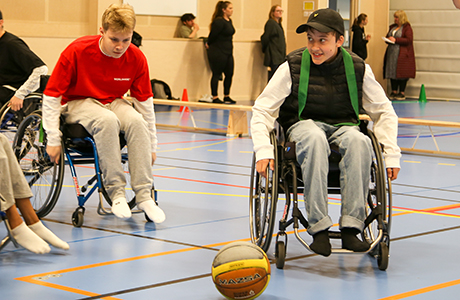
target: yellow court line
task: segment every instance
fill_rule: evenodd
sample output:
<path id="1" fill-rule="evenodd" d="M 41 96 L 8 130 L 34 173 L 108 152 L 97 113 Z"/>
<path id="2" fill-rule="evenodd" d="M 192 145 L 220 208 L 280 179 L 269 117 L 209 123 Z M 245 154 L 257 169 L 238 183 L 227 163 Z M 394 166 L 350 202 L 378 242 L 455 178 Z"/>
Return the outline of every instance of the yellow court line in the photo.
<path id="1" fill-rule="evenodd" d="M 254 152 L 252 151 L 239 151 L 239 153 L 246 153 L 251 154 Z"/>
<path id="2" fill-rule="evenodd" d="M 442 163 L 438 163 L 438 165 L 449 166 L 456 166 L 456 164 L 452 164 Z"/>
<path id="3" fill-rule="evenodd" d="M 209 149 L 206 151 L 215 152 L 224 152 L 224 150 L 217 150 Z"/>
<path id="4" fill-rule="evenodd" d="M 421 161 L 411 161 L 403 160 L 403 162 L 410 163 L 421 163 Z"/>
<path id="5" fill-rule="evenodd" d="M 238 138 L 239 137 L 233 137 L 235 138 L 231 138 L 224 141 L 214 143 L 203 145 L 191 147 L 185 148 L 178 148 L 169 150 L 157 151 L 157 153 L 164 152 L 182 151 L 183 150 L 191 150 L 199 148 L 207 147 L 215 145 L 217 145 L 229 142 L 230 141 L 232 141 Z"/>
<path id="6" fill-rule="evenodd" d="M 396 295 L 383 298 L 379 299 L 380 300 L 396 300 L 414 296 L 430 292 L 449 287 L 454 286 L 460 284 L 460 279 L 456 280 L 455 280 L 435 285 L 415 290 L 403 293 Z"/>
<path id="7" fill-rule="evenodd" d="M 153 171 L 160 171 L 165 170 L 178 169 L 175 167 L 169 167 L 165 168 L 153 169 Z"/>

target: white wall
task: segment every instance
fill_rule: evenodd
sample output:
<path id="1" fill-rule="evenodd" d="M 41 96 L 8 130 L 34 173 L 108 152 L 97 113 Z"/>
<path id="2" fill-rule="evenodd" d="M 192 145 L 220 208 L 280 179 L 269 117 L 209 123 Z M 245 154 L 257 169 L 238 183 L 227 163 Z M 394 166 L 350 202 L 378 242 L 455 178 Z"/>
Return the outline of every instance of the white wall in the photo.
<path id="1" fill-rule="evenodd" d="M 425 85 L 427 99 L 460 100 L 460 10 L 456 9 L 451 0 L 440 1 L 424 0 L 390 0 L 390 9 L 389 16 L 390 24 L 393 23 L 393 15 L 395 11 L 400 9 L 405 10 L 414 32 L 414 43 L 417 73 L 415 79 L 410 79 L 406 91 L 406 95 L 418 98 L 421 85 Z"/>

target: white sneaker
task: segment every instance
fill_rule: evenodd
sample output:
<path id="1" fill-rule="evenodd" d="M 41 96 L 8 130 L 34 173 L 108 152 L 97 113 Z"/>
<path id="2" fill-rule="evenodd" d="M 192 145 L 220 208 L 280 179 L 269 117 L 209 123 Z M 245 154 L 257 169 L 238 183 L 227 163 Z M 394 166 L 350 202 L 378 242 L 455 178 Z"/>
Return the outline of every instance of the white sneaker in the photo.
<path id="1" fill-rule="evenodd" d="M 137 205 L 139 209 L 143 210 L 147 215 L 149 219 L 156 223 L 161 223 L 165 221 L 165 214 L 161 208 L 157 206 L 157 204 L 152 200 L 148 200 L 143 202 L 142 202 Z"/>
<path id="2" fill-rule="evenodd" d="M 117 217 L 121 219 L 126 219 L 131 218 L 132 214 L 130 209 L 124 196 L 120 196 L 122 197 L 115 198 L 113 201 L 112 206 L 112 213 Z"/>
<path id="3" fill-rule="evenodd" d="M 203 102 L 212 103 L 213 97 L 210 95 L 206 94 L 202 96 L 199 100 L 199 102 Z"/>

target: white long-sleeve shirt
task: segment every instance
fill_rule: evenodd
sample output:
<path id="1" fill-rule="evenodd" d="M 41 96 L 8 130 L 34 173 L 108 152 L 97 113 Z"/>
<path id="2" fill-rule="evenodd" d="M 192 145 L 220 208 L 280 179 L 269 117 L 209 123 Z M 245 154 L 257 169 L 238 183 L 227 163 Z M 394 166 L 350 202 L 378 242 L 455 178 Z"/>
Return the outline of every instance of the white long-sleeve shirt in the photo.
<path id="1" fill-rule="evenodd" d="M 273 147 L 270 143 L 269 134 L 274 128 L 275 121 L 279 115 L 279 109 L 286 99 L 291 93 L 292 81 L 288 62 L 284 62 L 277 70 L 263 91 L 257 99 L 252 109 L 253 113 L 251 121 L 251 132 L 257 161 L 264 159 L 274 159 L 274 154 Z M 383 154 L 387 168 L 399 168 L 401 154 L 397 142 L 398 118 L 392 106 L 383 89 L 375 79 L 374 75 L 370 66 L 366 64 L 363 85 L 363 107 L 366 112 L 374 123 L 374 132 L 379 142 L 384 145 L 384 150 Z"/>
<path id="2" fill-rule="evenodd" d="M 48 67 L 46 65 L 42 65 L 42 66 L 34 68 L 31 74 L 27 80 L 23 83 L 21 87 L 20 87 L 16 90 L 15 95 L 18 98 L 22 100 L 31 93 L 36 90 L 40 87 L 40 81 L 41 75 L 46 75 L 48 71 Z"/>

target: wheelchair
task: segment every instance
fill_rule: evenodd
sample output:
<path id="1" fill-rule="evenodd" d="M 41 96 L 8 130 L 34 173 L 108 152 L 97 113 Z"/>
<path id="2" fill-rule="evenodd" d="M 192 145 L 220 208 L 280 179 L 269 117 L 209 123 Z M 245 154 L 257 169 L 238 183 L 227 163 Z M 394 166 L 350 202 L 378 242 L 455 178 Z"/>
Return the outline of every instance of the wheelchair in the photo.
<path id="1" fill-rule="evenodd" d="M 6 102 L 0 109 L 0 132 L 6 136 L 10 142 L 13 142 L 16 133 L 19 125 L 26 116 L 35 111 L 41 109 L 41 105 L 43 96 L 43 92 L 49 79 L 50 75 L 41 75 L 40 80 L 40 86 L 36 91 L 31 93 L 24 98 L 23 107 L 20 111 L 13 111 L 9 105 L 10 100 Z M 9 85 L 5 85 L 2 87 L 11 91 L 11 95 L 14 95 L 14 93 L 17 89 Z"/>
<path id="2" fill-rule="evenodd" d="M 61 132 L 63 133 L 61 141 L 62 152 L 58 164 L 51 162 L 46 150 L 46 134 L 42 126 L 42 116 L 41 111 L 35 111 L 29 115 L 21 122 L 13 143 L 13 149 L 34 195 L 31 199 L 34 208 L 39 218 L 43 218 L 52 211 L 58 200 L 64 179 L 64 164 L 69 165 L 78 202 L 78 206 L 72 215 L 72 224 L 76 227 L 81 227 L 84 221 L 85 203 L 97 189 L 99 196 L 99 203 L 97 212 L 101 215 L 112 214 L 109 209 L 104 208 L 104 200 L 111 206 L 112 202 L 103 184 L 103 175 L 100 169 L 98 155 L 94 140 L 80 124 L 66 124 L 61 116 Z M 95 173 L 84 185 L 80 187 L 76 169 L 76 165 L 86 165 L 94 164 Z M 120 133 L 121 159 L 127 184 L 130 185 L 130 174 L 128 168 L 128 157 L 124 137 Z M 134 192 L 126 187 L 125 191 L 129 206 L 132 210 L 136 204 Z M 152 197 L 156 203 L 157 192 L 152 185 Z M 139 213 L 143 211 L 137 210 L 132 213 Z M 152 221 L 145 215 L 148 222 Z"/>
<path id="3" fill-rule="evenodd" d="M 278 134 L 276 129 L 270 133 L 270 142 L 274 147 L 275 166 L 273 171 L 268 168 L 267 179 L 259 175 L 255 168 L 256 162 L 254 153 L 252 164 L 250 188 L 250 202 L 249 213 L 251 241 L 267 252 L 270 246 L 274 231 L 278 200 L 279 194 L 284 194 L 286 199 L 275 242 L 275 253 L 276 265 L 279 270 L 284 268 L 288 238 L 286 230 L 292 224 L 297 239 L 307 250 L 312 251 L 300 234 L 299 222 L 304 228 L 308 228 L 308 222 L 301 212 L 298 206 L 298 193 L 303 194 L 303 182 L 300 167 L 296 160 L 295 147 L 294 143 L 284 141 L 283 130 Z M 373 150 L 373 157 L 370 172 L 369 192 L 367 198 L 367 209 L 368 213 L 361 238 L 370 244 L 369 250 L 365 252 L 358 252 L 337 248 L 332 248 L 332 254 L 366 253 L 377 259 L 378 268 L 386 271 L 389 261 L 390 234 L 392 214 L 392 201 L 391 182 L 387 177 L 382 155 L 382 148 L 374 134 L 367 126 L 369 122 L 361 121 L 360 130 L 371 139 Z M 340 170 L 338 165 L 341 157 L 337 147 L 331 144 L 331 153 L 329 157 L 328 194 L 340 194 Z M 329 238 L 334 239 L 341 239 L 341 232 L 329 230 Z M 292 199 L 292 217 L 288 219 Z"/>
<path id="4" fill-rule="evenodd" d="M 19 245 L 14 238 L 11 231 L 11 228 L 7 220 L 6 215 L 7 214 L 2 211 L 0 211 L 0 223 L 3 222 L 5 223 L 7 234 L 0 242 L 0 251 L 5 247 L 11 242 L 12 242 L 16 249 L 20 247 Z"/>

